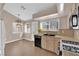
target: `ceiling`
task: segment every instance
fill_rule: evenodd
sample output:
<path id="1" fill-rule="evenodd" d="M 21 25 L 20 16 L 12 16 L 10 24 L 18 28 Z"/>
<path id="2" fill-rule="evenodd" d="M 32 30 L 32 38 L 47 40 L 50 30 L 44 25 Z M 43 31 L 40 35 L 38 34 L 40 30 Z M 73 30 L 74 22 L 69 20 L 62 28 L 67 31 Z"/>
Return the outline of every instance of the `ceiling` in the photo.
<path id="1" fill-rule="evenodd" d="M 32 19 L 32 16 L 33 14 L 48 8 L 51 7 L 56 7 L 57 4 L 53 3 L 6 3 L 4 7 L 4 11 L 5 10 L 15 16 L 18 17 L 23 20 L 27 20 L 25 21 Z"/>

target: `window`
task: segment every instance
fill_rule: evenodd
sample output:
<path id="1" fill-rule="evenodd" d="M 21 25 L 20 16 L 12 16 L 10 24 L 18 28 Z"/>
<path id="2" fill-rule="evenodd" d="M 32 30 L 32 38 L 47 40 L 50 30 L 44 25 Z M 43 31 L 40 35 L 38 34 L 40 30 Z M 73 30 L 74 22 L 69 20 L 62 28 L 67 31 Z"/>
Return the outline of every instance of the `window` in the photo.
<path id="1" fill-rule="evenodd" d="M 31 25 L 29 24 L 25 24 L 25 33 L 31 33 Z"/>
<path id="2" fill-rule="evenodd" d="M 13 25 L 13 33 L 19 33 L 23 32 L 23 24 L 22 23 L 18 23 L 14 22 Z"/>
<path id="3" fill-rule="evenodd" d="M 55 18 L 51 19 L 47 19 L 50 21 L 45 20 L 47 21 L 41 21 L 40 24 L 40 29 L 44 31 L 58 31 L 59 29 L 59 19 Z"/>

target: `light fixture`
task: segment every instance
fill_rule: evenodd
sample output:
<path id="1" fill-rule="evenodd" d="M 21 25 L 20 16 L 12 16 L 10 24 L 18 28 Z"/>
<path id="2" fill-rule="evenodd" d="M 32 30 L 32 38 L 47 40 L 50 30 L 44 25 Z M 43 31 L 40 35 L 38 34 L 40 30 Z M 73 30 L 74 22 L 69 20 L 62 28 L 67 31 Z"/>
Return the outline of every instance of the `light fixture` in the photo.
<path id="1" fill-rule="evenodd" d="M 60 3 L 59 10 L 60 8 L 60 12 L 63 12 L 64 8 L 64 3 Z"/>
<path id="2" fill-rule="evenodd" d="M 62 14 L 57 13 L 53 14 L 52 14 L 40 17 L 36 18 L 33 19 L 36 20 L 45 20 L 51 18 L 55 18 L 63 16 L 64 16 L 68 15 L 66 13 Z"/>
<path id="3" fill-rule="evenodd" d="M 54 13 L 56 14 L 52 14 L 40 17 L 36 18 L 33 19 L 35 20 L 43 20 L 51 18 L 55 18 L 58 17 L 58 13 Z"/>
<path id="4" fill-rule="evenodd" d="M 19 20 L 20 14 L 17 14 L 18 18 L 16 21 L 19 25 L 21 22 L 20 18 Z"/>

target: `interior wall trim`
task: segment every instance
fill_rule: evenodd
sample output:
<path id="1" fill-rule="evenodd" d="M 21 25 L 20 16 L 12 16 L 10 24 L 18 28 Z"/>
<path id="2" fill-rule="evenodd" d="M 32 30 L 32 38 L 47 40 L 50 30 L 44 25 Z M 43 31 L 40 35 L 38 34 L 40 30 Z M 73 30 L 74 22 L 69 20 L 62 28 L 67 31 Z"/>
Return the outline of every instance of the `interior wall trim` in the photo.
<path id="1" fill-rule="evenodd" d="M 24 40 L 33 41 L 35 40 L 30 40 L 27 38 L 23 38 Z"/>
<path id="2" fill-rule="evenodd" d="M 15 39 L 17 40 L 6 41 L 5 44 L 11 43 L 19 40 L 23 40 L 21 39 Z"/>

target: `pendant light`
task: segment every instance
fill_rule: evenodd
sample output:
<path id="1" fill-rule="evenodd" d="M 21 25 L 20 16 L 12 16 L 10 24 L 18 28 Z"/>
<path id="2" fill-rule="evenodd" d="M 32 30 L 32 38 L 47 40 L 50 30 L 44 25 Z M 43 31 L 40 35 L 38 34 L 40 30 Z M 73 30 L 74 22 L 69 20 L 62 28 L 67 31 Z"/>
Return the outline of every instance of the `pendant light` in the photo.
<path id="1" fill-rule="evenodd" d="M 19 24 L 21 24 L 21 20 L 19 19 L 20 15 L 19 13 L 18 16 L 18 20 L 16 22 Z"/>

